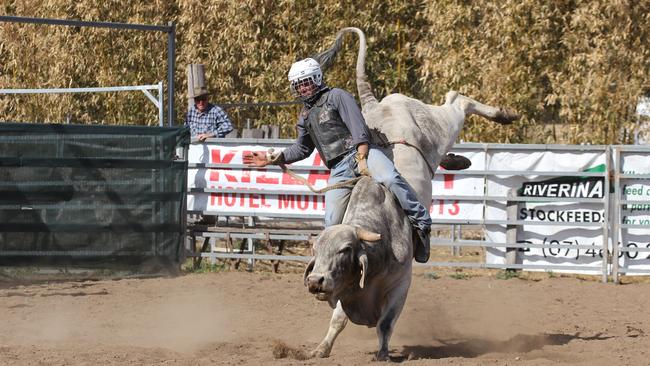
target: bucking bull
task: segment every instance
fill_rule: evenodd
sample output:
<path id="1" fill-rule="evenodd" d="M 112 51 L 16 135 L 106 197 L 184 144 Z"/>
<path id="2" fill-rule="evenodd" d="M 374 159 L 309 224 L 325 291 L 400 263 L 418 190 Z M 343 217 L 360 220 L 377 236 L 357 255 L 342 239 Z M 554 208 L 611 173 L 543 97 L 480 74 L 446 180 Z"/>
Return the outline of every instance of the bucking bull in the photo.
<path id="1" fill-rule="evenodd" d="M 328 227 L 316 239 L 314 246 L 314 257 L 309 263 L 304 273 L 304 283 L 319 300 L 327 301 L 334 310 L 326 336 L 313 352 L 313 356 L 328 357 L 335 340 L 350 318 L 353 323 L 377 328 L 379 348 L 375 359 L 387 361 L 389 341 L 395 324 L 403 308 L 411 281 L 413 249 L 411 226 L 402 209 L 389 191 L 368 177 L 357 183 L 351 195 L 348 208 L 341 224 Z M 394 144 L 387 146 L 385 152 L 394 162 L 397 169 L 416 192 L 421 203 L 429 209 L 431 205 L 431 181 L 433 173 L 458 136 L 467 115 L 475 114 L 502 124 L 509 123 L 519 118 L 514 112 L 485 105 L 454 91 L 447 92 L 445 103 L 439 106 L 428 105 L 418 100 L 399 94 L 392 94 L 379 101 L 374 96 L 365 74 L 366 40 L 360 29 L 350 27 L 340 30 L 331 48 L 313 57 L 325 68 L 329 67 L 341 47 L 344 34 L 352 31 L 359 36 L 359 50 L 356 67 L 356 80 L 363 113 L 368 126 L 382 138 L 389 141 L 405 140 L 408 144 Z"/>

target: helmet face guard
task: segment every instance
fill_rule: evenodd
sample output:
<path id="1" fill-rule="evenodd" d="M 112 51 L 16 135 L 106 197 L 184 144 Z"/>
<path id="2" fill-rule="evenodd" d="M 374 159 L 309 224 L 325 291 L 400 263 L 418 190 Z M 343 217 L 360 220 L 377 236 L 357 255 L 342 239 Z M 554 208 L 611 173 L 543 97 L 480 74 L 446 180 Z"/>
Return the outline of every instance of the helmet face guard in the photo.
<path id="1" fill-rule="evenodd" d="M 316 84 L 312 77 L 300 79 L 291 82 L 290 89 L 293 96 L 300 99 L 308 98 L 316 94 L 319 90 L 320 86 Z"/>
<path id="2" fill-rule="evenodd" d="M 311 58 L 307 58 L 293 64 L 288 74 L 288 78 L 290 82 L 290 88 L 292 95 L 296 98 L 304 101 L 315 95 L 323 86 L 323 76 L 318 62 Z"/>

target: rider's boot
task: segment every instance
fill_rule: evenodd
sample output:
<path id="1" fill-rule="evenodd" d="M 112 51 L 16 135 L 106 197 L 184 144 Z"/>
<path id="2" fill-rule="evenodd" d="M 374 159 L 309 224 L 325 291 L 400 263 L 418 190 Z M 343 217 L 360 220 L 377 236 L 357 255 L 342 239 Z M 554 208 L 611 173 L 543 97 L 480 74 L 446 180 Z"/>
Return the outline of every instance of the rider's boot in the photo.
<path id="1" fill-rule="evenodd" d="M 429 238 L 430 234 L 430 228 L 427 228 L 427 230 L 423 230 L 419 228 L 414 228 L 413 231 L 414 241 L 415 245 L 414 250 L 414 257 L 417 262 L 421 263 L 425 263 L 429 260 L 430 254 L 430 242 Z"/>

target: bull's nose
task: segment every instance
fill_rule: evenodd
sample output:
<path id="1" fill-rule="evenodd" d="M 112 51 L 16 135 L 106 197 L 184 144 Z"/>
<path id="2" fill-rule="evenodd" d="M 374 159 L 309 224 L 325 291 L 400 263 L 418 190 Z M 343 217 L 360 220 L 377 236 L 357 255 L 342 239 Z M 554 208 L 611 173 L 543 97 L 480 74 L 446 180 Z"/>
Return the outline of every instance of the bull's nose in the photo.
<path id="1" fill-rule="evenodd" d="M 307 279 L 307 283 L 309 291 L 312 292 L 320 292 L 324 281 L 324 276 L 318 275 L 309 275 Z"/>

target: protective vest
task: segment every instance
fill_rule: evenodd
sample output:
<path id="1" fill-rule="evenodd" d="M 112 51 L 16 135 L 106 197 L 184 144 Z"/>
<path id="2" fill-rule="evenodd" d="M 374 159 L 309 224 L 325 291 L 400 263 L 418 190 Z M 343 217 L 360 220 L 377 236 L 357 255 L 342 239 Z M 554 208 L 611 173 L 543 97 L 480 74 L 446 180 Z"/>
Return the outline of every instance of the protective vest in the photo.
<path id="1" fill-rule="evenodd" d="M 305 126 L 311 137 L 314 144 L 325 164 L 328 168 L 332 168 L 335 163 L 352 148 L 352 136 L 337 110 L 327 104 L 328 97 L 330 92 L 326 90 L 309 111 L 305 121 Z"/>

